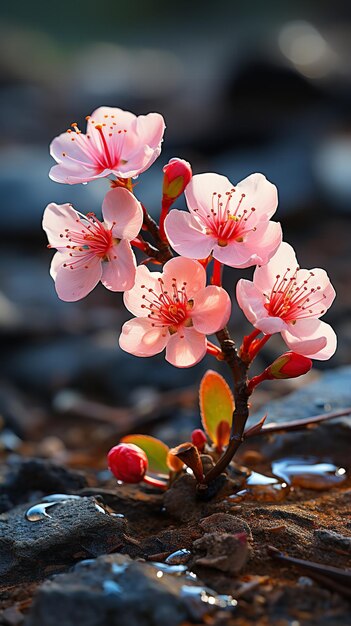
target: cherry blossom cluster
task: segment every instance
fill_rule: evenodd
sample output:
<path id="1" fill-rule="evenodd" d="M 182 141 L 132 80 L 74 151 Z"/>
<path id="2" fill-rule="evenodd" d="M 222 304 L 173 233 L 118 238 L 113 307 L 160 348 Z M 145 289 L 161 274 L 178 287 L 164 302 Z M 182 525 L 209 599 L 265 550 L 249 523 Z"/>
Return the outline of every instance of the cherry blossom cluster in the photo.
<path id="1" fill-rule="evenodd" d="M 70 205 L 49 204 L 44 213 L 43 225 L 51 247 L 57 249 L 50 270 L 60 299 L 67 301 L 82 299 L 101 281 L 108 290 L 125 292 L 124 303 L 135 317 L 124 325 L 119 343 L 124 350 L 143 357 L 155 355 L 166 348 L 166 359 L 175 366 L 187 367 L 198 363 L 208 351 L 206 337 L 224 327 L 229 320 L 231 308 L 229 295 L 220 285 L 220 263 L 235 268 L 256 267 L 252 281 L 240 279 L 235 291 L 239 305 L 253 326 L 266 335 L 280 332 L 288 347 L 297 353 L 323 360 L 331 357 L 336 348 L 336 337 L 331 327 L 319 319 L 331 305 L 335 292 L 325 271 L 300 269 L 293 248 L 283 241 L 280 224 L 271 220 L 278 206 L 277 188 L 261 174 L 253 174 L 235 185 L 219 174 L 207 173 L 192 176 L 190 165 L 181 159 L 172 159 L 164 168 L 161 234 L 179 256 L 165 263 L 163 271 L 150 271 L 145 264 L 137 265 L 133 247 L 143 247 L 139 238 L 144 219 L 144 209 L 134 195 L 132 180 L 151 166 L 160 153 L 165 127 L 163 117 L 155 112 L 141 117 L 117 108 L 101 107 L 87 118 L 86 134 L 76 124 L 52 141 L 50 153 L 58 163 L 51 168 L 50 177 L 60 183 L 77 184 L 103 177 L 112 178 L 113 188 L 107 192 L 102 204 L 102 221 L 94 213 L 82 214 Z M 189 211 L 167 210 L 184 190 Z M 212 285 L 206 286 L 206 266 L 212 258 L 215 270 Z"/>
<path id="2" fill-rule="evenodd" d="M 86 132 L 82 132 L 76 123 L 51 142 L 50 153 L 57 163 L 50 170 L 50 178 L 59 183 L 74 184 L 87 183 L 99 178 L 109 178 L 110 186 L 102 202 L 101 217 L 93 213 L 82 213 L 69 204 L 49 204 L 45 209 L 43 223 L 51 248 L 57 249 L 49 269 L 59 297 L 68 302 L 80 300 L 89 294 L 100 281 L 110 291 L 124 292 L 124 304 L 134 317 L 123 325 L 119 341 L 121 349 L 140 357 L 150 357 L 165 350 L 166 360 L 178 368 L 196 365 L 208 353 L 225 360 L 225 351 L 218 333 L 225 329 L 231 315 L 231 297 L 235 292 L 234 283 L 230 295 L 222 286 L 222 267 L 239 268 L 254 267 L 253 280 L 241 279 L 236 284 L 236 300 L 253 328 L 236 354 L 247 367 L 272 334 L 280 333 L 291 353 L 284 371 L 294 377 L 294 364 L 301 364 L 297 356 L 322 360 L 330 359 L 336 348 L 336 336 L 330 325 L 320 319 L 332 304 L 335 292 L 326 272 L 320 268 L 309 270 L 300 268 L 293 248 L 283 240 L 281 225 L 272 220 L 278 205 L 277 188 L 260 173 L 254 173 L 235 185 L 218 173 L 192 174 L 190 163 L 174 157 L 163 168 L 163 184 L 159 225 L 154 221 L 134 193 L 135 179 L 151 166 L 160 155 L 165 127 L 164 118 L 158 113 L 137 116 L 121 109 L 102 106 L 87 117 Z M 188 210 L 170 209 L 175 201 L 184 191 Z M 263 374 L 248 382 L 249 390 L 268 376 Z M 220 345 L 213 344 L 207 336 L 216 334 Z"/>

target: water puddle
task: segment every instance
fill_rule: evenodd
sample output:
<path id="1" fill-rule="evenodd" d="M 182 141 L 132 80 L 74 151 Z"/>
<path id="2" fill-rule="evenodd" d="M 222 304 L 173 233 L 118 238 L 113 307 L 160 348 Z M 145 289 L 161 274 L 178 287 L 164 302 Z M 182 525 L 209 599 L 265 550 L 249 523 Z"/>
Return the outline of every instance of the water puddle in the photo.
<path id="1" fill-rule="evenodd" d="M 51 494 L 43 497 L 43 501 L 32 506 L 26 511 L 25 516 L 26 520 L 32 522 L 37 522 L 53 517 L 47 512 L 53 506 L 82 499 L 82 496 L 67 494 L 61 494 Z M 110 514 L 101 504 L 96 501 L 94 503 L 97 511 L 102 514 Z M 124 517 L 122 514 L 114 514 L 115 517 Z"/>
<path id="2" fill-rule="evenodd" d="M 276 477 L 265 475 L 255 471 L 252 471 L 250 475 L 246 479 L 243 488 L 236 493 L 229 497 L 229 501 L 239 501 L 243 499 L 272 502 L 284 500 L 290 489 L 288 483 Z"/>
<path id="3" fill-rule="evenodd" d="M 229 497 L 229 501 L 239 501 L 243 499 L 249 500 L 273 502 L 284 500 L 291 488 L 298 487 L 315 490 L 326 490 L 340 485 L 344 483 L 347 477 L 346 469 L 338 466 L 331 462 L 321 461 L 311 457 L 293 457 L 273 461 L 271 465 L 271 475 L 268 475 L 253 471 L 248 475 L 239 491 Z"/>
<path id="4" fill-rule="evenodd" d="M 315 490 L 322 490 L 338 486 L 345 482 L 347 477 L 345 468 L 339 467 L 332 463 L 317 461 L 313 458 L 296 457 L 273 461 L 272 466 L 272 471 L 274 475 L 278 476 L 284 480 L 289 484 L 293 486 L 297 486 Z"/>

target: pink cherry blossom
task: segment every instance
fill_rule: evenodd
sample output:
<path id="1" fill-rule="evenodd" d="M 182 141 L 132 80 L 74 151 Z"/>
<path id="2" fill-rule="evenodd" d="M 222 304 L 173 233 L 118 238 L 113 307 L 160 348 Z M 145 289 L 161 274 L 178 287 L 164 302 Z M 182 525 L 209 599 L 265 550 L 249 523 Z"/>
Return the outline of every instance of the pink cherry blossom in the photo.
<path id="1" fill-rule="evenodd" d="M 94 111 L 91 116 L 87 116 L 87 130 L 85 135 L 78 128 L 77 124 L 72 124 L 72 128 L 55 138 L 52 142 L 50 148 L 50 155 L 59 163 L 52 167 L 50 173 L 50 178 L 56 182 L 72 184 L 87 182 L 97 178 L 113 175 L 122 178 L 136 177 L 150 166 L 160 154 L 165 125 L 163 117 L 157 113 L 151 113 L 138 117 L 131 113 L 120 109 L 103 106 Z"/>
<path id="2" fill-rule="evenodd" d="M 178 257 L 170 260 L 165 264 L 163 272 L 150 272 L 144 265 L 137 268 L 135 286 L 124 294 L 125 305 L 136 317 L 126 322 L 123 326 L 119 342 L 122 349 L 137 356 L 144 357 L 158 354 L 166 347 L 166 360 L 177 367 L 189 367 L 199 362 L 206 353 L 207 347 L 206 334 L 212 334 L 223 328 L 229 319 L 231 307 L 230 298 L 225 290 L 216 286 L 206 286 L 206 272 L 199 262 Z"/>
<path id="3" fill-rule="evenodd" d="M 141 205 L 128 190 L 121 188 L 114 188 L 106 194 L 102 207 L 103 222 L 99 221 L 93 213 L 89 213 L 85 216 L 76 211 L 70 204 L 59 205 L 52 203 L 46 207 L 43 219 L 43 227 L 47 234 L 50 247 L 58 249 L 52 260 L 50 272 L 55 284 L 58 295 L 63 301 L 76 301 L 86 296 L 101 281 L 106 288 L 112 291 L 124 291 L 134 286 L 136 266 L 135 257 L 129 242 L 137 236 L 142 226 L 143 216 Z"/>
<path id="4" fill-rule="evenodd" d="M 320 360 L 327 360 L 333 355 L 336 349 L 336 336 L 332 328 L 326 323 L 318 320 L 331 305 L 335 297 L 335 291 L 325 270 L 318 268 L 310 270 L 299 268 L 293 248 L 288 243 L 283 242 L 267 265 L 256 268 L 253 278 L 253 282 L 243 279 L 239 280 L 236 292 L 239 305 L 251 323 L 265 334 L 271 334 L 281 332 L 283 339 L 293 352 Z"/>
<path id="5" fill-rule="evenodd" d="M 212 254 L 215 259 L 231 267 L 244 268 L 257 264 L 264 264 L 272 257 L 281 242 L 282 237 L 280 224 L 269 220 L 275 212 L 278 201 L 276 187 L 261 174 L 252 174 L 234 187 L 226 177 L 212 173 L 207 173 L 194 176 L 186 188 L 185 195 L 190 213 L 173 209 L 165 220 L 165 231 L 172 246 L 177 253 L 188 258 L 203 259 Z"/>

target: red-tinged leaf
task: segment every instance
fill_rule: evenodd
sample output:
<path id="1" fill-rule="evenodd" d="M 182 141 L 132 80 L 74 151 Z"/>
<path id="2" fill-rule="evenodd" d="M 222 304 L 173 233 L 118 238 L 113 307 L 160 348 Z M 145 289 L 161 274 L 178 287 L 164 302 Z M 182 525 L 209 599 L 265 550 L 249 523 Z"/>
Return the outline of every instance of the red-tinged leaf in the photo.
<path id="1" fill-rule="evenodd" d="M 161 441 L 151 436 L 140 434 L 132 434 L 122 438 L 120 442 L 134 444 L 140 447 L 145 453 L 148 459 L 148 472 L 155 474 L 169 475 L 169 468 L 167 462 L 167 458 L 169 451 L 169 447 Z"/>
<path id="2" fill-rule="evenodd" d="M 204 429 L 213 443 L 217 446 L 219 442 L 217 431 L 218 427 L 221 422 L 228 422 L 230 428 L 232 421 L 232 415 L 235 407 L 232 393 L 225 379 L 218 373 L 212 370 L 208 370 L 203 377 L 201 382 L 199 395 L 202 424 Z M 222 441 L 222 445 L 226 445 Z"/>
<path id="3" fill-rule="evenodd" d="M 231 428 L 229 423 L 225 420 L 221 420 L 217 426 L 216 434 L 217 438 L 217 448 L 218 452 L 222 452 L 224 446 L 225 446 L 229 443 L 230 433 Z"/>

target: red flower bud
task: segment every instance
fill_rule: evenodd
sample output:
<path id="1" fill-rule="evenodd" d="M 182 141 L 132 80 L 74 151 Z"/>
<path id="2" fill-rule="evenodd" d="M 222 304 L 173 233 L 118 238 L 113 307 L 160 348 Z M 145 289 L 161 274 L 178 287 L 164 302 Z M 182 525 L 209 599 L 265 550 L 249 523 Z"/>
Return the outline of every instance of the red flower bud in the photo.
<path id="1" fill-rule="evenodd" d="M 196 429 L 192 431 L 192 435 L 191 436 L 192 442 L 197 448 L 200 453 L 202 453 L 207 442 L 207 438 L 203 430 L 201 429 Z"/>
<path id="2" fill-rule="evenodd" d="M 172 158 L 167 165 L 164 166 L 163 170 L 164 174 L 163 187 L 163 197 L 162 204 L 168 204 L 169 206 L 182 194 L 192 177 L 192 170 L 190 164 L 185 160 L 177 158 Z"/>
<path id="3" fill-rule="evenodd" d="M 107 457 L 109 469 L 117 479 L 127 483 L 137 483 L 142 481 L 147 470 L 148 466 L 147 456 L 143 450 L 134 444 L 121 443 L 110 450 Z"/>
<path id="4" fill-rule="evenodd" d="M 302 355 L 292 352 L 286 352 L 276 359 L 265 371 L 265 379 L 285 379 L 298 377 L 307 373 L 312 368 L 312 360 Z"/>

